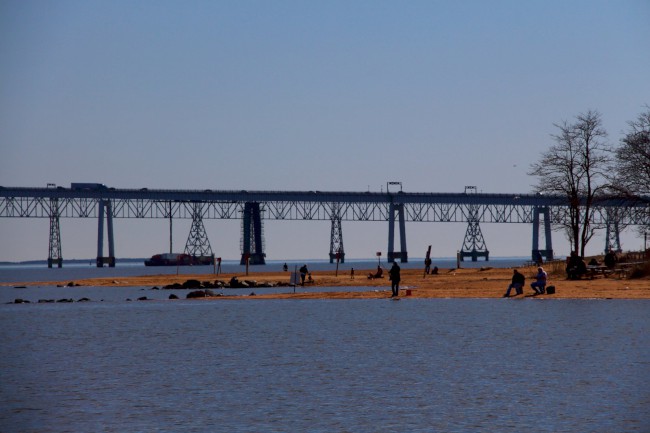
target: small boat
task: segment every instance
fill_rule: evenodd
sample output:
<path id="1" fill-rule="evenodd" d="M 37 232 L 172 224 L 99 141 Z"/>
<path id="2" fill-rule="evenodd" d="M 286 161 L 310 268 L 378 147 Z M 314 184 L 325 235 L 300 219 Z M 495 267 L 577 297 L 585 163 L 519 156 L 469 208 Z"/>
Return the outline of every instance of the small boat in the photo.
<path id="1" fill-rule="evenodd" d="M 204 265 L 212 265 L 214 260 L 212 256 L 193 256 L 182 253 L 164 253 L 154 255 L 149 259 L 144 262 L 145 266 L 181 266 Z"/>

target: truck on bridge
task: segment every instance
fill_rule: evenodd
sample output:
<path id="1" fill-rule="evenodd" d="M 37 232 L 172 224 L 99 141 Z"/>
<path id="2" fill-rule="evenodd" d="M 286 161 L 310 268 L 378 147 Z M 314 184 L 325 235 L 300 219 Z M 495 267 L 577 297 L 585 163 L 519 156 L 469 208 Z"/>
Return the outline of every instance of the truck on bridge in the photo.
<path id="1" fill-rule="evenodd" d="M 105 185 L 100 183 L 71 183 L 71 189 L 74 190 L 105 190 L 109 188 Z"/>

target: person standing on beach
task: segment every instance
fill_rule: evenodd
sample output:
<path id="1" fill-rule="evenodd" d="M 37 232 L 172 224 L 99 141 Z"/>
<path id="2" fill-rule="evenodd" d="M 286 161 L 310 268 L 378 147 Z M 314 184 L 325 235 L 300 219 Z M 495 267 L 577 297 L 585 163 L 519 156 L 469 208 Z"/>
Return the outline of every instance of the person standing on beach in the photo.
<path id="1" fill-rule="evenodd" d="M 305 283 L 305 279 L 308 272 L 308 269 L 306 264 L 305 264 L 299 269 L 300 273 L 301 280 L 301 284 L 303 287 Z"/>
<path id="2" fill-rule="evenodd" d="M 396 262 L 393 262 L 392 268 L 389 271 L 389 277 L 391 281 L 391 285 L 392 295 L 391 297 L 397 297 L 399 294 L 399 283 L 401 278 L 400 274 L 401 270 L 399 266 Z"/>
<path id="3" fill-rule="evenodd" d="M 354 268 L 351 268 L 350 273 L 351 280 L 352 279 L 354 279 Z"/>

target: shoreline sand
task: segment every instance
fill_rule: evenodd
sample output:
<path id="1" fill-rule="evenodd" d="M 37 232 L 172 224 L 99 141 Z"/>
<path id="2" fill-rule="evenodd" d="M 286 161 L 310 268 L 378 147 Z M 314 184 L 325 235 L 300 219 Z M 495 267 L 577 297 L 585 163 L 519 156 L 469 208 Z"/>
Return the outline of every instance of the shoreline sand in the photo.
<path id="1" fill-rule="evenodd" d="M 423 270 L 411 269 L 403 269 L 400 287 L 400 298 L 502 298 L 512 278 L 512 269 L 487 267 L 479 269 L 440 269 L 438 275 L 425 275 Z M 390 297 L 390 281 L 386 278 L 368 280 L 367 275 L 374 270 L 356 270 L 355 278 L 351 279 L 349 274 L 340 272 L 336 277 L 334 271 L 323 271 L 311 272 L 314 282 L 301 287 L 299 293 L 266 294 L 248 297 L 246 299 L 377 299 Z M 540 295 L 535 298 L 560 299 L 650 299 L 650 277 L 631 279 L 614 277 L 574 280 L 567 280 L 563 272 L 550 272 L 548 285 L 556 286 L 556 293 L 552 295 Z M 289 282 L 290 272 L 279 272 L 255 272 L 248 275 L 236 274 L 152 275 L 128 277 L 94 278 L 77 280 L 73 283 L 83 286 L 120 287 L 130 286 L 159 287 L 192 279 L 202 281 L 229 281 L 234 275 L 240 280 L 254 280 L 258 282 Z M 526 276 L 526 284 L 523 294 L 512 298 L 532 297 L 533 293 L 530 284 L 536 271 L 536 267 L 517 268 Z M 48 286 L 67 285 L 69 281 L 46 281 L 44 282 L 26 282 L 0 283 L 3 286 Z M 326 292 L 319 292 L 318 287 L 340 287 L 342 291 Z M 367 291 L 345 291 L 344 287 L 368 287 Z M 235 297 L 220 296 L 206 299 L 226 299 Z"/>

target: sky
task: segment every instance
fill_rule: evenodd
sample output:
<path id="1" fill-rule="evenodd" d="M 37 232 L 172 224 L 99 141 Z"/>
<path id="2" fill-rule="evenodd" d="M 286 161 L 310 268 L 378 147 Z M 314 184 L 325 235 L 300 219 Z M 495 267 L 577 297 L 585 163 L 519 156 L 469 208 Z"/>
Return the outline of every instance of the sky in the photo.
<path id="1" fill-rule="evenodd" d="M 554 125 L 591 109 L 600 111 L 610 144 L 617 145 L 628 124 L 650 103 L 650 0 L 417 1 L 251 1 L 0 0 L 0 185 L 43 187 L 48 183 L 97 182 L 118 188 L 361 191 L 381 191 L 388 181 L 399 181 L 408 192 L 463 192 L 466 185 L 476 185 L 479 191 L 493 193 L 529 192 L 539 179 L 528 174 L 530 167 L 553 142 Z M 330 230 L 329 222 L 265 221 L 266 259 L 328 258 Z M 49 220 L 0 219 L 0 260 L 47 259 Z M 169 228 L 165 220 L 116 220 L 115 227 L 117 257 L 144 257 L 169 250 Z M 430 244 L 434 258 L 454 256 L 464 240 L 465 223 L 407 223 L 407 245 L 410 257 L 422 257 Z M 530 255 L 532 226 L 522 224 L 482 224 L 481 228 L 492 257 Z M 388 223 L 342 223 L 347 258 L 367 258 L 387 249 Z M 63 219 L 61 223 L 63 258 L 87 258 L 96 256 L 97 220 Z M 214 254 L 226 258 L 239 258 L 240 221 L 205 221 Z M 174 251 L 182 251 L 191 225 L 188 220 L 174 221 Z M 643 241 L 629 229 L 622 235 L 623 249 L 641 249 Z M 553 232 L 555 254 L 567 255 L 570 249 L 561 232 Z M 596 237 L 586 250 L 594 255 L 603 250 L 605 240 Z"/>

